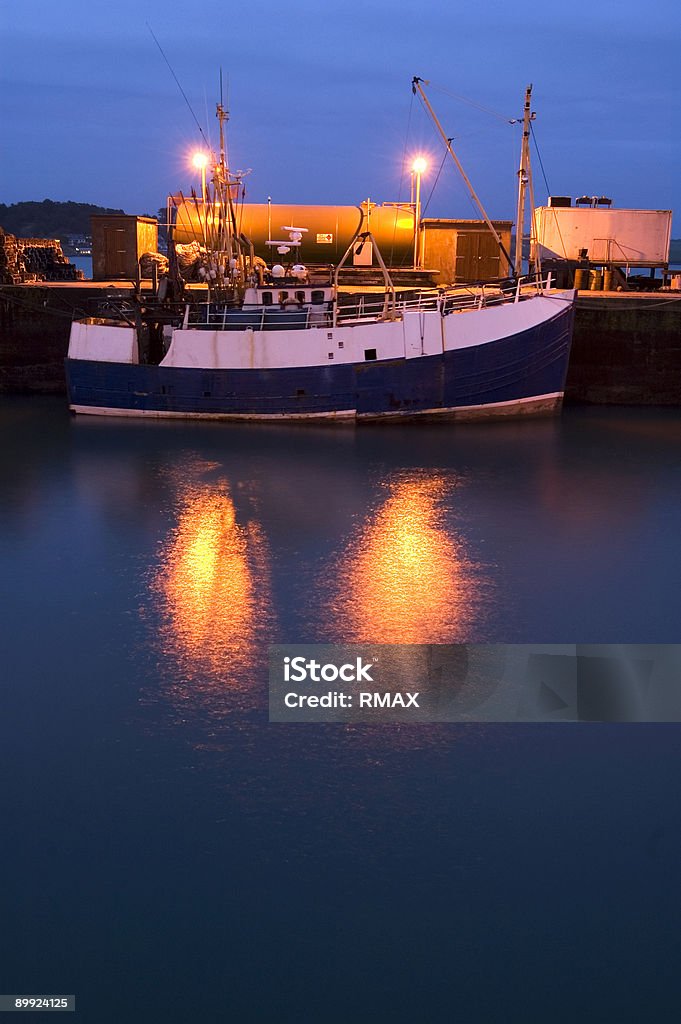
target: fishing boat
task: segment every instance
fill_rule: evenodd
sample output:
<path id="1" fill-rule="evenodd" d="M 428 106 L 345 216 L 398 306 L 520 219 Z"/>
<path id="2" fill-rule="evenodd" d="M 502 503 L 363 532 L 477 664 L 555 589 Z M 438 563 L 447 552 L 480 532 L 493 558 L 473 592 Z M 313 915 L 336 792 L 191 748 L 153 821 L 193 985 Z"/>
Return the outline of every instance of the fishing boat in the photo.
<path id="1" fill-rule="evenodd" d="M 281 225 L 282 238 L 268 240 L 279 261 L 269 266 L 254 254 L 253 245 L 239 230 L 237 207 L 240 181 L 227 168 L 224 141 L 225 110 L 219 103 L 220 155 L 214 162 L 211 187 L 203 186 L 199 209 L 203 237 L 196 241 L 197 284 L 182 284 L 178 246 L 169 245 L 170 269 L 153 293 L 105 314 L 76 320 L 72 325 L 66 368 L 70 408 L 75 414 L 203 419 L 389 421 L 441 418 L 476 419 L 555 412 L 561 406 L 568 364 L 574 312 L 574 291 L 553 291 L 548 278 L 523 281 L 519 274 L 495 285 L 398 291 L 365 221 L 335 269 L 307 267 L 296 256 L 305 225 Z M 343 295 L 339 277 L 349 257 L 364 245 L 372 245 L 383 279 L 382 294 Z M 433 117 L 454 160 L 464 173 L 433 111 Z M 412 83 L 423 94 L 421 78 Z"/>

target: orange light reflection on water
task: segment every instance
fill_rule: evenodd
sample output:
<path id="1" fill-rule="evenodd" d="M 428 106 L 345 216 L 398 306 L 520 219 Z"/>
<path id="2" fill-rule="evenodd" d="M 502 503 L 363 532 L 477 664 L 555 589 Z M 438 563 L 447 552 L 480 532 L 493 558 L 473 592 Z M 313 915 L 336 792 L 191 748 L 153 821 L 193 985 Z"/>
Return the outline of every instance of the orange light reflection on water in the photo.
<path id="1" fill-rule="evenodd" d="M 269 590 L 265 539 L 258 523 L 251 521 L 243 526 L 238 523 L 233 500 L 227 493 L 201 492 L 191 496 L 180 513 L 177 525 L 163 552 L 157 583 L 165 609 L 164 653 L 172 655 L 184 666 L 186 675 L 218 675 L 221 682 L 230 684 L 253 667 L 260 634 L 269 613 Z"/>
<path id="2" fill-rule="evenodd" d="M 443 504 L 453 490 L 453 483 L 440 476 L 417 476 L 393 482 L 387 498 L 350 544 L 338 564 L 336 593 L 333 602 L 335 633 L 348 642 L 417 644 L 454 642 L 466 638 L 479 610 L 482 597 L 481 581 L 446 525 Z"/>

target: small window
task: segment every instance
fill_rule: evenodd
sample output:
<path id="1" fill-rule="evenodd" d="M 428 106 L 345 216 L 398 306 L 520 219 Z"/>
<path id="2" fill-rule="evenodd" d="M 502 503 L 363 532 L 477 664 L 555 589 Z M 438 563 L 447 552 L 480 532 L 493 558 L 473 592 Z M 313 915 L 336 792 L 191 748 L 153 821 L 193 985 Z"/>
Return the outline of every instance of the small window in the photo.
<path id="1" fill-rule="evenodd" d="M 333 333 L 331 332 L 327 332 L 327 340 L 332 340 L 333 338 Z"/>
<path id="2" fill-rule="evenodd" d="M 324 302 L 324 290 L 312 290 L 311 295 L 311 303 L 316 304 L 320 304 Z"/>
<path id="3" fill-rule="evenodd" d="M 306 390 L 302 388 L 298 388 L 296 391 L 296 397 L 302 397 L 306 396 Z"/>
<path id="4" fill-rule="evenodd" d="M 366 361 L 371 361 L 377 359 L 377 353 L 376 349 L 367 349 L 364 353 L 364 357 Z"/>
<path id="5" fill-rule="evenodd" d="M 306 297 L 304 291 L 296 291 L 295 293 L 295 297 L 297 301 L 302 305 L 305 301 Z"/>
<path id="6" fill-rule="evenodd" d="M 343 349 L 344 347 L 344 343 L 343 341 L 339 341 L 338 343 L 338 347 L 339 349 Z"/>
<path id="7" fill-rule="evenodd" d="M 209 391 L 204 391 L 203 393 L 203 397 L 208 398 L 212 397 L 211 396 L 211 392 Z"/>
<path id="8" fill-rule="evenodd" d="M 328 358 L 329 360 L 333 360 L 334 358 L 334 354 L 333 352 L 329 352 L 328 354 Z"/>
<path id="9" fill-rule="evenodd" d="M 262 292 L 262 305 L 272 305 L 273 301 L 273 297 L 272 292 L 264 291 L 266 292 Z"/>
<path id="10" fill-rule="evenodd" d="M 280 291 L 278 294 L 279 303 L 283 303 L 288 299 L 289 295 L 288 291 Z"/>

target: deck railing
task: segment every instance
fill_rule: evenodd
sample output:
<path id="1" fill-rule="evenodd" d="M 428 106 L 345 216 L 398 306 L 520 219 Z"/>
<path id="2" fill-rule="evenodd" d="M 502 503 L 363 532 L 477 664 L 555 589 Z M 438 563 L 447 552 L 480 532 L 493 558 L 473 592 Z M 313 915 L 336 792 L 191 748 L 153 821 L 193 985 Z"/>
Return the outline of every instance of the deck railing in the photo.
<path id="1" fill-rule="evenodd" d="M 398 296 L 386 315 L 384 293 L 354 296 L 342 293 L 336 301 L 335 309 L 304 306 L 289 309 L 267 306 L 244 309 L 207 302 L 186 307 L 184 322 L 185 327 L 209 330 L 230 331 L 294 330 L 315 327 L 348 326 L 385 319 L 400 319 L 406 314 L 414 312 L 439 312 L 441 316 L 525 300 L 550 289 L 550 276 L 544 281 L 525 279 L 509 283 L 421 290 Z"/>
<path id="2" fill-rule="evenodd" d="M 515 283 L 459 287 L 453 286 L 446 289 L 423 289 L 396 299 L 393 309 L 387 315 L 399 319 L 406 313 L 412 312 L 439 311 L 441 315 L 483 308 L 515 301 L 523 301 L 549 289 L 551 284 L 550 274 L 546 280 L 522 279 Z M 382 294 L 374 296 L 360 296 L 355 303 L 344 301 L 337 305 L 336 317 L 337 323 L 347 325 L 377 318 L 383 314 L 384 298 Z"/>

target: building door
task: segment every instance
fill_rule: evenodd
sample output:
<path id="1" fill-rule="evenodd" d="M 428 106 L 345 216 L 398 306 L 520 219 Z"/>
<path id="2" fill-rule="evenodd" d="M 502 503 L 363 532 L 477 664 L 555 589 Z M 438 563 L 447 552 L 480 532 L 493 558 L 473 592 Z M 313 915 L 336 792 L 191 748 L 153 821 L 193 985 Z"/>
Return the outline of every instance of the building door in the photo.
<path id="1" fill-rule="evenodd" d="M 127 272 L 126 230 L 121 228 L 106 226 L 104 230 L 105 236 L 105 275 L 114 278 L 126 277 Z"/>
<path id="2" fill-rule="evenodd" d="M 460 281 L 483 281 L 495 279 L 499 276 L 500 255 L 497 243 L 489 230 L 483 231 L 461 231 L 457 233 L 456 264 L 456 278 Z"/>

